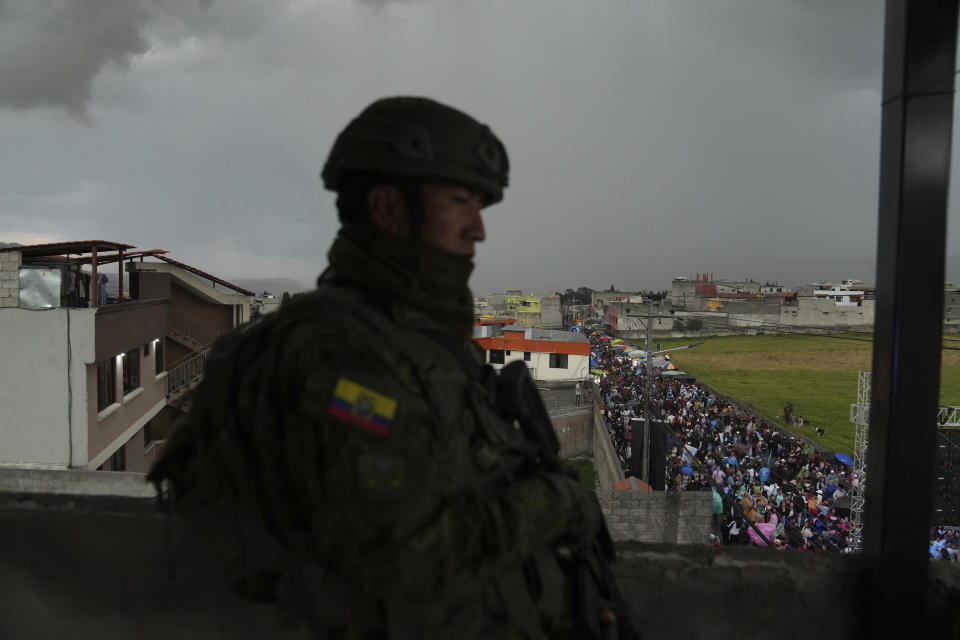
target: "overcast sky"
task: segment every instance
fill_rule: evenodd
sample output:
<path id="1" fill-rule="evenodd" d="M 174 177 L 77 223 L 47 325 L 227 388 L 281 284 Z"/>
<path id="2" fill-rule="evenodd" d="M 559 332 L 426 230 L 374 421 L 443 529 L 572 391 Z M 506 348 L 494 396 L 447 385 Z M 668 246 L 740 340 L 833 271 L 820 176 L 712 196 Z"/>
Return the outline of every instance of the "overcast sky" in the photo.
<path id="1" fill-rule="evenodd" d="M 171 251 L 173 257 L 227 278 L 290 277 L 310 286 L 322 267 L 337 225 L 333 198 L 316 177 L 334 137 L 357 112 L 380 95 L 427 95 L 461 108 L 490 125 L 507 145 L 513 171 L 504 202 L 485 212 L 488 241 L 479 247 L 472 285 L 477 293 L 515 289 L 543 292 L 570 287 L 668 288 L 671 277 L 712 270 L 716 277 L 774 280 L 788 285 L 854 276 L 872 281 L 876 239 L 883 3 L 877 0 L 274 0 L 0 0 L 0 240 L 27 243 L 100 238 Z M 948 250 L 958 253 L 960 233 L 951 230 Z"/>

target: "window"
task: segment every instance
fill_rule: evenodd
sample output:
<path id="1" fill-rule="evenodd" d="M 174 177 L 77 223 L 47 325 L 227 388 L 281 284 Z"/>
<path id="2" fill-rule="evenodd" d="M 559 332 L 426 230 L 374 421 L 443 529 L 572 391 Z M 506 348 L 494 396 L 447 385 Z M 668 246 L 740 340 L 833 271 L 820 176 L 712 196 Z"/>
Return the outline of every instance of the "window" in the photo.
<path id="1" fill-rule="evenodd" d="M 161 338 L 155 342 L 154 359 L 155 373 L 158 374 L 165 370 L 164 353 L 164 348 L 165 340 Z"/>
<path id="2" fill-rule="evenodd" d="M 125 445 L 122 446 L 110 457 L 107 470 L 114 471 L 126 471 L 125 454 Z"/>
<path id="3" fill-rule="evenodd" d="M 489 350 L 489 362 L 492 364 L 503 364 L 505 354 L 503 350 Z"/>
<path id="4" fill-rule="evenodd" d="M 134 349 L 125 353 L 123 359 L 123 390 L 124 396 L 140 386 L 140 353 L 139 349 Z"/>
<path id="5" fill-rule="evenodd" d="M 549 368 L 555 368 L 564 369 L 568 368 L 568 354 L 562 354 L 552 353 L 550 355 Z"/>
<path id="6" fill-rule="evenodd" d="M 531 361 L 531 352 L 526 351 L 524 354 L 523 359 L 528 362 Z"/>
<path id="7" fill-rule="evenodd" d="M 116 401 L 116 370 L 114 357 L 97 363 L 97 408 L 98 412 L 103 410 Z"/>

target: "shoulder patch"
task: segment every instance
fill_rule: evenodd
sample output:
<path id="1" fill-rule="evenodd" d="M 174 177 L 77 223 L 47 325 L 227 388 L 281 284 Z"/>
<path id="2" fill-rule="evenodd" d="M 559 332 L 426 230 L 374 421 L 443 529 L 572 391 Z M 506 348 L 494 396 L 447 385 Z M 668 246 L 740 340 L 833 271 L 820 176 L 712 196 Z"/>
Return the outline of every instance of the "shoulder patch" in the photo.
<path id="1" fill-rule="evenodd" d="M 328 414 L 338 419 L 356 426 L 380 436 L 385 436 L 389 434 L 397 406 L 397 401 L 393 398 L 376 392 L 353 381 L 346 378 L 340 378 L 336 384 L 327 410 Z"/>

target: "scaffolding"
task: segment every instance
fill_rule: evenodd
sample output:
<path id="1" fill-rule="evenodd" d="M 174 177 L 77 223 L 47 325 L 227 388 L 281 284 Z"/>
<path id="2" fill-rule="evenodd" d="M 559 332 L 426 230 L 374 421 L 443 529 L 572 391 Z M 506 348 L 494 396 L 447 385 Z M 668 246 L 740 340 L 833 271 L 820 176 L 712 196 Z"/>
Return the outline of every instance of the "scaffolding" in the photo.
<path id="1" fill-rule="evenodd" d="M 857 402 L 850 407 L 850 421 L 856 425 L 854 449 L 854 477 L 851 494 L 851 546 L 854 551 L 861 551 L 862 539 L 862 524 L 866 478 L 866 467 L 872 382 L 872 375 L 870 371 L 859 371 L 858 378 Z M 937 427 L 960 427 L 960 407 L 952 406 L 938 407 Z"/>
<path id="2" fill-rule="evenodd" d="M 866 467 L 872 382 L 872 375 L 870 371 L 859 371 L 858 380 L 857 402 L 851 405 L 850 420 L 856 425 L 854 449 L 854 475 L 851 493 L 851 523 L 852 527 L 850 539 L 852 549 L 858 552 L 862 550 L 862 532 L 866 475 Z"/>

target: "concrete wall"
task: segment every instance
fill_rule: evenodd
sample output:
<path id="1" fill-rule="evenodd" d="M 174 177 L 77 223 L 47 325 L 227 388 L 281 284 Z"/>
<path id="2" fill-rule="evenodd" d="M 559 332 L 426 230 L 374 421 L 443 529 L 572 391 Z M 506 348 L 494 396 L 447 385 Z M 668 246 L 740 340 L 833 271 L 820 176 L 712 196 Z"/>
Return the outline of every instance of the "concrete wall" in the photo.
<path id="1" fill-rule="evenodd" d="M 171 300 L 173 309 L 196 321 L 222 333 L 233 329 L 233 310 L 232 306 L 202 300 L 175 280 L 171 287 Z"/>
<path id="2" fill-rule="evenodd" d="M 799 296 L 797 306 L 785 306 L 781 308 L 780 323 L 785 324 L 792 324 L 806 326 L 839 328 L 843 327 L 860 328 L 873 326 L 874 320 L 875 300 L 864 300 L 861 306 L 852 306 L 848 307 L 838 306 L 832 301 L 822 300 Z"/>
<path id="3" fill-rule="evenodd" d="M 505 313 L 507 317 L 515 317 L 518 325 L 538 328 L 542 328 L 542 317 L 540 312 L 519 312 L 509 311 Z"/>
<path id="4" fill-rule="evenodd" d="M 599 490 L 604 491 L 611 491 L 614 484 L 624 479 L 624 475 L 615 450 L 606 428 L 605 422 L 600 413 L 598 405 L 593 405 L 593 459 L 598 478 Z"/>
<path id="5" fill-rule="evenodd" d="M 655 492 L 627 490 L 623 491 L 598 491 L 598 498 L 612 537 L 616 541 L 660 542 L 670 544 L 708 544 L 711 531 L 712 497 L 711 492 Z"/>
<path id="6" fill-rule="evenodd" d="M 594 445 L 593 413 L 590 407 L 581 406 L 558 415 L 551 414 L 551 420 L 560 444 L 560 459 L 583 455 L 593 455 Z"/>
<path id="7" fill-rule="evenodd" d="M 945 329 L 954 331 L 960 328 L 960 292 L 954 291 L 950 291 L 945 294 L 944 305 L 944 317 Z"/>
<path id="8" fill-rule="evenodd" d="M 21 258 L 20 252 L 16 251 L 5 251 L 0 253 L 0 308 L 19 308 L 19 270 Z"/>
<path id="9" fill-rule="evenodd" d="M 309 638 L 308 634 L 274 605 L 255 603 L 232 595 L 221 547 L 190 533 L 185 521 L 156 513 L 149 500 L 152 493 L 138 474 L 74 472 L 67 476 L 43 472 L 39 478 L 0 471 L 0 601 L 0 626 L 4 638 L 70 638 L 74 640 L 134 637 L 141 640 L 238 638 Z M 860 556 L 697 545 L 619 542 L 614 572 L 645 640 L 704 640 L 735 638 L 809 639 L 811 635 L 835 638 L 889 637 L 870 632 L 868 626 L 877 616 L 869 601 L 871 558 Z M 955 563 L 931 562 L 928 583 L 912 587 L 927 591 L 926 629 L 900 633 L 894 637 L 960 638 L 960 571 Z M 644 508 L 616 504 L 617 492 L 600 496 L 610 509 Z M 685 509 L 694 494 L 680 495 L 680 509 Z"/>
<path id="10" fill-rule="evenodd" d="M 58 309 L 30 310 L 15 308 L 0 308 L 0 434 L 0 464 L 31 464 L 57 466 L 83 466 L 86 462 L 86 444 L 88 381 L 85 367 L 95 359 L 95 309 Z"/>
<path id="11" fill-rule="evenodd" d="M 561 314 L 561 309 L 560 298 L 555 296 L 541 298 L 541 327 L 547 329 L 563 329 L 563 320 Z"/>

